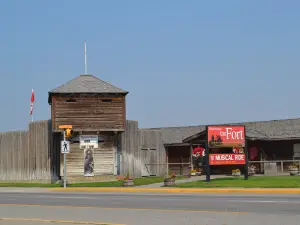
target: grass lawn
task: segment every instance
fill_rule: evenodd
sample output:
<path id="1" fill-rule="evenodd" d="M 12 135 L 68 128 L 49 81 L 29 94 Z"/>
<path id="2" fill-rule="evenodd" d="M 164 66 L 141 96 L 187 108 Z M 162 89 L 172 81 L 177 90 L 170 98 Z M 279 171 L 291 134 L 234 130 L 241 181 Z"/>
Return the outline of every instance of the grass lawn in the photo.
<path id="1" fill-rule="evenodd" d="M 117 181 L 100 182 L 80 183 L 71 184 L 67 187 L 122 187 L 122 181 L 118 180 L 120 181 L 115 180 Z M 1 183 L 0 181 L 0 187 L 26 187 L 47 188 L 51 188 L 60 187 L 60 185 L 58 184 L 50 184 L 30 183 L 23 183 L 19 182 L 13 183 Z M 152 176 L 154 177 L 136 178 L 135 177 L 134 181 L 135 186 L 148 185 L 146 184 L 160 183 L 164 181 L 164 177 L 156 177 Z M 188 178 L 184 176 L 180 176 L 175 179 L 179 179 L 177 180 Z"/>
<path id="2" fill-rule="evenodd" d="M 239 178 L 227 177 L 229 178 L 210 179 L 212 180 L 208 183 L 204 181 L 199 181 L 183 183 L 176 185 L 176 187 L 187 188 L 227 188 L 231 187 L 236 188 L 300 188 L 300 176 L 253 176 L 246 180 L 245 181 L 243 177 Z"/>
<path id="3" fill-rule="evenodd" d="M 56 184 L 49 184 L 33 183 L 17 182 L 13 183 L 15 182 L 8 183 L 4 182 L 0 182 L 0 187 L 25 187 L 23 188 L 30 187 L 43 188 L 56 187 L 60 187 L 60 185 Z"/>

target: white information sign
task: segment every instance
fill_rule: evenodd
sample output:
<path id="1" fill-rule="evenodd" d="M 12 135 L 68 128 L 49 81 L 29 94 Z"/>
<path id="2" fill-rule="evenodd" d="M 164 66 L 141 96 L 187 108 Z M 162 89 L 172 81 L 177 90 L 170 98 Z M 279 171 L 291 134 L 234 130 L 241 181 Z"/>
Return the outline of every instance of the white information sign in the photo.
<path id="1" fill-rule="evenodd" d="M 98 135 L 80 135 L 80 149 L 97 148 L 98 148 Z"/>
<path id="2" fill-rule="evenodd" d="M 70 153 L 70 145 L 69 141 L 61 141 L 61 153 L 65 154 Z"/>

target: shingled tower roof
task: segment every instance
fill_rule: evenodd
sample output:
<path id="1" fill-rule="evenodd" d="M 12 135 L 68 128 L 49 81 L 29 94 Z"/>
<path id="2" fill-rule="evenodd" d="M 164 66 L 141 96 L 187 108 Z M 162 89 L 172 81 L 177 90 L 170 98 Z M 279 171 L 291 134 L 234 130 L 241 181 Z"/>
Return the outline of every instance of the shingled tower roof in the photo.
<path id="1" fill-rule="evenodd" d="M 91 93 L 100 94 L 120 94 L 127 95 L 128 93 L 127 91 L 123 90 L 92 75 L 81 75 L 76 78 L 71 80 L 64 84 L 54 89 L 49 92 L 49 99 L 48 101 L 51 102 L 51 98 L 50 97 L 54 94 L 70 94 L 74 93 L 74 94 L 78 93 L 85 94 L 93 94 Z"/>
<path id="2" fill-rule="evenodd" d="M 64 84 L 50 91 L 49 93 L 118 93 L 127 94 L 128 92 L 123 90 L 104 81 L 92 75 L 81 75 L 76 78 L 71 80 Z"/>

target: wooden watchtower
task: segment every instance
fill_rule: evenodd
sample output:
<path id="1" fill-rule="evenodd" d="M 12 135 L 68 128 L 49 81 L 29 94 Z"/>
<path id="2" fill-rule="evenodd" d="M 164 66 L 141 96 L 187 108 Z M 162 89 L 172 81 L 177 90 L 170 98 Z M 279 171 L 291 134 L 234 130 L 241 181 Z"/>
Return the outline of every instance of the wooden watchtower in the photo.
<path id="1" fill-rule="evenodd" d="M 112 85 L 92 75 L 81 75 L 76 78 L 50 91 L 48 97 L 48 102 L 51 106 L 51 110 L 52 128 L 53 132 L 61 132 L 58 126 L 65 125 L 72 125 L 73 129 L 73 135 L 70 139 L 70 148 L 71 152 L 67 156 L 67 173 L 69 177 L 95 177 L 105 175 L 116 175 L 118 166 L 117 155 L 117 145 L 118 135 L 125 130 L 126 116 L 126 96 L 128 92 Z M 82 137 L 87 135 L 98 136 L 98 145 L 94 148 L 90 149 L 91 157 L 92 161 L 89 162 L 91 170 L 87 176 L 86 169 L 86 158 L 85 154 L 86 148 L 79 144 Z M 62 175 L 63 171 L 62 163 L 63 163 L 61 156 L 61 165 L 60 174 Z"/>

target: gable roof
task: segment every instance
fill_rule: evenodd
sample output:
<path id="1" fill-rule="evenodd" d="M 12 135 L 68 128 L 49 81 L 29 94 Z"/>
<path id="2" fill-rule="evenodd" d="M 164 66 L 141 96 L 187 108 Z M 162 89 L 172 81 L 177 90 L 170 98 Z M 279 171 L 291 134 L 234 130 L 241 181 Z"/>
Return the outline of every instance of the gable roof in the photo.
<path id="1" fill-rule="evenodd" d="M 279 140 L 296 139 L 300 139 L 300 118 L 293 119 L 274 120 L 266 121 L 248 122 L 225 124 L 214 124 L 217 125 L 245 125 L 246 129 L 246 136 L 251 139 L 270 140 Z M 195 135 L 204 131 L 206 127 L 207 126 L 203 125 L 198 126 L 175 127 L 157 128 L 151 128 L 162 131 L 163 140 L 164 144 L 180 144 L 185 139 L 191 136 Z M 143 130 L 150 130 L 152 129 L 145 129 Z"/>
<path id="2" fill-rule="evenodd" d="M 81 75 L 73 79 L 62 85 L 50 91 L 49 94 L 56 94 L 75 93 L 109 93 L 128 94 L 128 92 L 121 89 L 92 75 Z"/>

